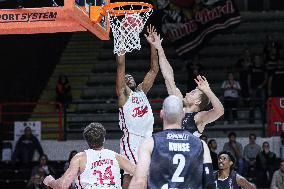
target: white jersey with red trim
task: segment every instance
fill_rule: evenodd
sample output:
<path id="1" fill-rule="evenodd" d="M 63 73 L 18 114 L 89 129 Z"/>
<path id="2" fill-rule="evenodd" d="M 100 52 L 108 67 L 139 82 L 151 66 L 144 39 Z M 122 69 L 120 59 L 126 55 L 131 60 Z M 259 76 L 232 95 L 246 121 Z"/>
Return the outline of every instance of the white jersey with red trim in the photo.
<path id="1" fill-rule="evenodd" d="M 98 188 L 111 189 L 121 189 L 121 181 L 120 168 L 115 156 L 117 154 L 113 151 L 105 149 L 99 150 L 87 149 L 89 150 L 85 150 L 85 152 L 87 156 L 87 161 L 85 169 L 75 180 L 76 186 L 76 188 L 81 189 L 94 189 Z"/>
<path id="2" fill-rule="evenodd" d="M 153 136 L 152 135 L 153 129 L 154 119 L 151 107 L 149 102 L 144 92 L 142 91 L 134 91 L 136 92 L 131 92 L 128 99 L 124 105 L 123 107 L 119 108 L 119 121 L 120 129 L 125 133 L 129 133 L 140 136 L 145 137 Z"/>

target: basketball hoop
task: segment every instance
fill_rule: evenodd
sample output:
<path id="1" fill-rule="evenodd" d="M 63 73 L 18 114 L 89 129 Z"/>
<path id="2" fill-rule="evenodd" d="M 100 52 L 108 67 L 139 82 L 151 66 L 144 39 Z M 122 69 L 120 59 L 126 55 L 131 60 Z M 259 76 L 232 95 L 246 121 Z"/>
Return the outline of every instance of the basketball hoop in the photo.
<path id="1" fill-rule="evenodd" d="M 99 22 L 103 16 L 108 16 L 114 39 L 114 54 L 122 55 L 127 52 L 131 52 L 135 49 L 140 50 L 141 47 L 139 34 L 141 33 L 148 19 L 152 13 L 153 6 L 151 4 L 140 2 L 116 2 L 99 7 L 97 6 L 91 8 L 91 19 L 95 22 Z"/>

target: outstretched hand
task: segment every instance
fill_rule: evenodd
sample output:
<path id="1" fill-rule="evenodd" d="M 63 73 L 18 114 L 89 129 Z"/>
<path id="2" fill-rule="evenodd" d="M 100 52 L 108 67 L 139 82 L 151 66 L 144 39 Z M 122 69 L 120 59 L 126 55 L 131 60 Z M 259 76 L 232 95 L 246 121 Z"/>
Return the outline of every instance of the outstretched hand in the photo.
<path id="1" fill-rule="evenodd" d="M 150 24 L 151 25 L 147 26 L 147 31 L 148 35 L 146 34 L 144 34 L 145 37 L 150 44 L 153 44 L 151 43 L 155 41 L 154 40 L 153 34 L 157 32 L 156 31 L 155 27 Z"/>
<path id="2" fill-rule="evenodd" d="M 199 89 L 204 92 L 210 90 L 211 90 L 208 82 L 204 76 L 202 76 L 198 75 L 196 79 L 194 79 L 197 85 L 198 89 Z"/>
<path id="3" fill-rule="evenodd" d="M 151 45 L 153 45 L 157 50 L 162 48 L 162 43 L 163 39 L 159 36 L 161 35 L 159 35 L 155 32 L 151 35 L 153 35 L 153 40 L 151 41 L 147 41 L 151 43 Z"/>

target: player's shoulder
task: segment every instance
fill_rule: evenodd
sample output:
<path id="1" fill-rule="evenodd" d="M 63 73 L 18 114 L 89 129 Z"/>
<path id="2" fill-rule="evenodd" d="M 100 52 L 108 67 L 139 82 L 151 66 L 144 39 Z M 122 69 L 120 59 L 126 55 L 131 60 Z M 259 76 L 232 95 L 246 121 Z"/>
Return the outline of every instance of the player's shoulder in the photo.
<path id="1" fill-rule="evenodd" d="M 80 152 L 75 155 L 75 156 L 73 157 L 78 159 L 79 157 L 79 159 L 85 157 L 86 157 L 86 152 L 84 151 L 82 152 Z"/>
<path id="2" fill-rule="evenodd" d="M 116 155 L 117 153 L 115 151 L 108 149 L 104 149 L 104 152 L 107 153 Z"/>
<path id="3" fill-rule="evenodd" d="M 86 161 L 87 157 L 87 156 L 85 152 L 81 152 L 77 153 L 72 159 L 71 162 L 76 163 L 82 162 Z"/>

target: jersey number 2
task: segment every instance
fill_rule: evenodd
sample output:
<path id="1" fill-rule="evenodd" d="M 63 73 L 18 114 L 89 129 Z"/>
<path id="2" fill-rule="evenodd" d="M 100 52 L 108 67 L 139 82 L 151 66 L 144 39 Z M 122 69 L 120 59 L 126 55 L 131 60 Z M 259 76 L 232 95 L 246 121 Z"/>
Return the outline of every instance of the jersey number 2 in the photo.
<path id="1" fill-rule="evenodd" d="M 172 177 L 171 181 L 174 182 L 184 182 L 184 177 L 180 177 L 180 175 L 184 168 L 185 164 L 185 157 L 181 154 L 175 154 L 173 158 L 173 164 L 178 164 L 177 168 Z"/>
<path id="2" fill-rule="evenodd" d="M 98 173 L 98 179 L 97 179 L 99 182 L 99 184 L 105 184 L 104 182 L 105 180 L 109 180 L 111 181 L 107 184 L 114 185 L 115 185 L 114 178 L 112 174 L 111 167 L 109 167 L 111 166 L 107 167 L 103 175 L 102 176 L 102 172 L 98 170 L 95 170 L 93 174 L 93 175 L 97 175 Z"/>

